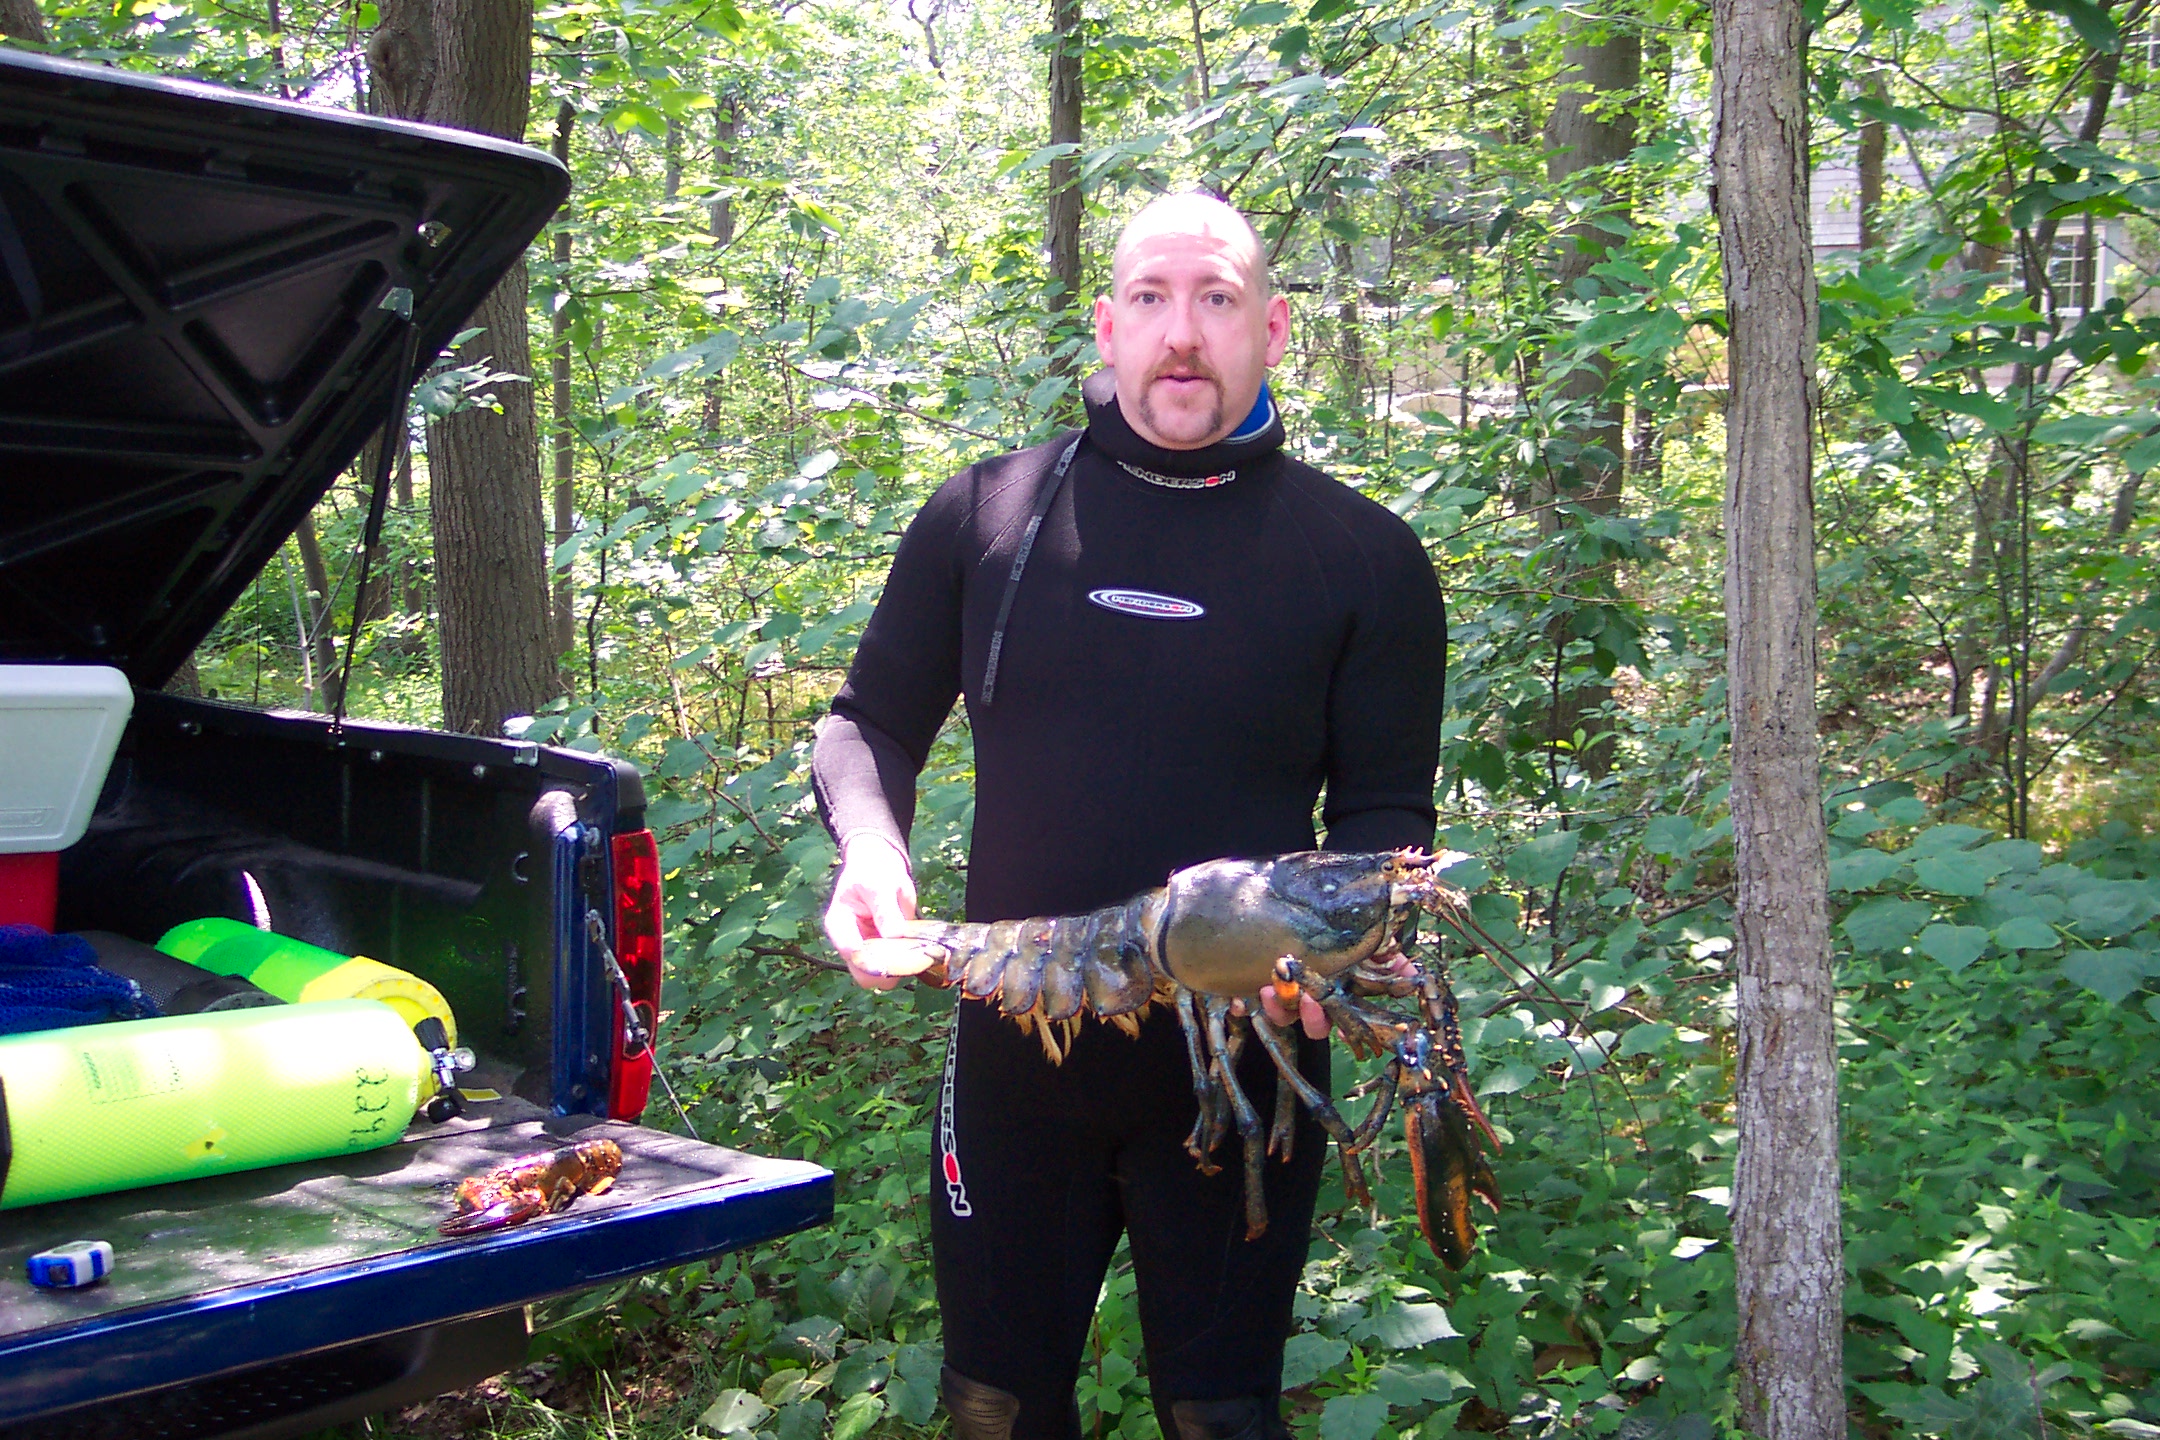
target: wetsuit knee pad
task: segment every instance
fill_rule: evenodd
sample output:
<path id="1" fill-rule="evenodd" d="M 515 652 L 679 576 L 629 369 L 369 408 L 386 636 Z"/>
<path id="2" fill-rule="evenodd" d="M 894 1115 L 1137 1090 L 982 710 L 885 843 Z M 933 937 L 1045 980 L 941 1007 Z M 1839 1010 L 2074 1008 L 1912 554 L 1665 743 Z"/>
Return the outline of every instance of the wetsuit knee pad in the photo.
<path id="1" fill-rule="evenodd" d="M 1010 1440 L 1021 1406 L 1020 1399 L 1011 1393 L 963 1375 L 946 1365 L 941 1371 L 941 1397 L 954 1422 L 954 1433 L 958 1440 Z"/>
<path id="2" fill-rule="evenodd" d="M 1288 1428 L 1282 1418 L 1279 1394 L 1208 1401 L 1178 1400 L 1170 1407 L 1177 1440 L 1287 1440 Z"/>

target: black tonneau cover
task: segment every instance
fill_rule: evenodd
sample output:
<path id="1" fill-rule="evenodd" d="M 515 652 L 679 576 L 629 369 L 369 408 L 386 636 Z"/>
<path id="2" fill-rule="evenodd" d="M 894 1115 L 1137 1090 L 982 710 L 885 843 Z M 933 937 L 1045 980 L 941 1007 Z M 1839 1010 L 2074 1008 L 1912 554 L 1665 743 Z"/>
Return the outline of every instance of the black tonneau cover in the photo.
<path id="1" fill-rule="evenodd" d="M 109 663 L 149 690 L 168 680 L 387 416 L 410 356 L 424 369 L 560 204 L 569 178 L 551 157 L 522 146 L 0 49 L 0 661 Z"/>

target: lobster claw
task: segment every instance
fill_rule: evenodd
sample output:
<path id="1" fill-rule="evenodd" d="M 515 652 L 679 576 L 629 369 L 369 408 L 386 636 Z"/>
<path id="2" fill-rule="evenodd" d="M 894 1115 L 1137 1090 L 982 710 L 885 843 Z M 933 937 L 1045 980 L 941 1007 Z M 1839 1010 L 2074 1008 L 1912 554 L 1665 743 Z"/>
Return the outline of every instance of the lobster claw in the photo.
<path id="1" fill-rule="evenodd" d="M 437 1228 L 442 1235 L 456 1237 L 484 1233 L 513 1226 L 549 1211 L 547 1198 L 534 1190 L 510 1193 L 484 1209 L 455 1215 L 441 1222 Z"/>
<path id="2" fill-rule="evenodd" d="M 1481 1151 L 1469 1118 L 1451 1090 L 1435 1088 L 1414 1097 L 1404 1109 L 1419 1226 L 1435 1254 L 1451 1269 L 1462 1269 L 1475 1245 L 1477 1231 L 1469 1203 L 1473 1193 L 1497 1210 L 1499 1199 L 1497 1183 Z"/>

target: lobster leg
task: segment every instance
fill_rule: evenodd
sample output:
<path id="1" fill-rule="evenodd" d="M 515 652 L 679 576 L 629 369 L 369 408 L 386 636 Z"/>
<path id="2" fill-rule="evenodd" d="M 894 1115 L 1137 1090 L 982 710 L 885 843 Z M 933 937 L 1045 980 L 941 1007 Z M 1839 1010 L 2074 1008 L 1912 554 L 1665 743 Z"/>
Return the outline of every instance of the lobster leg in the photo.
<path id="1" fill-rule="evenodd" d="M 483 1233 L 515 1225 L 561 1207 L 550 1205 L 548 1198 L 537 1191 L 511 1191 L 486 1207 L 452 1216 L 438 1224 L 439 1234 L 452 1237 Z"/>
<path id="2" fill-rule="evenodd" d="M 1379 1081 L 1373 1106 L 1357 1129 L 1355 1142 L 1359 1150 L 1368 1147 L 1376 1137 L 1386 1120 L 1401 1087 L 1402 1069 L 1400 1060 L 1391 1060 Z"/>
<path id="3" fill-rule="evenodd" d="M 1249 1017 L 1255 1035 L 1272 1060 L 1283 1083 L 1282 1093 L 1288 1093 L 1301 1100 L 1330 1135 L 1343 1144 L 1355 1145 L 1354 1134 L 1328 1096 L 1310 1083 L 1297 1068 L 1294 1055 L 1289 1049 L 1282 1034 L 1264 1015 L 1255 1013 Z"/>
<path id="4" fill-rule="evenodd" d="M 1354 1057 L 1362 1059 L 1384 1054 L 1391 1050 L 1399 1034 L 1414 1024 L 1406 1018 L 1359 1002 L 1345 991 L 1339 978 L 1318 978 L 1296 960 L 1287 957 L 1278 962 L 1278 976 L 1315 998 Z"/>
<path id="5" fill-rule="evenodd" d="M 1387 1054 L 1403 1036 L 1418 1028 L 1418 1022 L 1412 1018 L 1363 1001 L 1348 994 L 1339 992 L 1336 998 L 1340 1007 L 1336 1014 L 1338 1026 L 1344 1022 L 1341 1017 L 1346 1016 L 1360 1026 L 1366 1043 L 1378 1054 Z"/>
<path id="6" fill-rule="evenodd" d="M 1226 1030 L 1230 1001 L 1211 996 L 1206 1002 L 1207 1033 L 1213 1050 L 1218 1080 L 1229 1101 L 1240 1136 L 1243 1151 L 1247 1240 L 1255 1239 L 1266 1232 L 1267 1222 L 1263 1184 L 1265 1149 L 1260 1117 L 1234 1074 L 1236 1050 Z"/>
<path id="7" fill-rule="evenodd" d="M 1220 1167 L 1213 1162 L 1212 1153 L 1221 1136 L 1221 1128 L 1216 1118 L 1222 1102 L 1210 1063 L 1203 1055 L 1200 1027 L 1194 993 L 1180 987 L 1176 997 L 1175 1008 L 1185 1041 L 1197 1104 L 1197 1113 L 1193 1129 L 1186 1142 L 1186 1148 L 1204 1175 L 1216 1174 Z"/>
<path id="8" fill-rule="evenodd" d="M 1457 1002 L 1442 970 L 1420 964 L 1418 980 L 1430 1029 L 1436 1034 L 1436 1049 L 1449 1074 L 1449 1088 L 1455 1103 L 1478 1128 L 1496 1154 L 1502 1149 L 1496 1133 L 1467 1085 L 1467 1061 L 1460 1030 Z"/>
<path id="9" fill-rule="evenodd" d="M 1292 1158 L 1295 1140 L 1296 1105 L 1298 1097 L 1294 1089 L 1286 1083 L 1279 1083 L 1276 1092 L 1276 1102 L 1268 1139 L 1268 1153 L 1286 1163 Z"/>
<path id="10" fill-rule="evenodd" d="M 1263 1014 L 1250 1017 L 1255 1034 L 1275 1065 L 1278 1075 L 1278 1098 L 1290 1096 L 1303 1101 L 1329 1135 L 1336 1140 L 1344 1168 L 1346 1193 L 1353 1202 L 1370 1210 L 1373 1201 L 1358 1153 L 1370 1139 L 1361 1142 L 1327 1096 L 1309 1083 L 1296 1068 L 1294 1059 L 1280 1035 Z"/>
<path id="11" fill-rule="evenodd" d="M 1383 1039 L 1375 1035 L 1375 1027 L 1356 1004 L 1340 992 L 1330 993 L 1324 991 L 1315 995 L 1334 1028 L 1355 1058 L 1362 1059 L 1385 1053 L 1390 1048 L 1391 1038 Z"/>

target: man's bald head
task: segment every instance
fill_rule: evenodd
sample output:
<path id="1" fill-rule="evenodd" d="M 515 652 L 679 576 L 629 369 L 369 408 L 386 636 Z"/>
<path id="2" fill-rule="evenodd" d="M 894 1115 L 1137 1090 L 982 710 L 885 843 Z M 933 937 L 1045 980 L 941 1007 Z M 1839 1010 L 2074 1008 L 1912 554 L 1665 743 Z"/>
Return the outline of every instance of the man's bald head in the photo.
<path id="1" fill-rule="evenodd" d="M 1256 294 L 1264 298 L 1271 292 L 1265 250 L 1255 229 L 1242 213 L 1222 200 L 1202 192 L 1190 191 L 1159 195 L 1128 221 L 1120 235 L 1112 257 L 1112 292 L 1123 285 L 1129 273 L 1131 258 L 1137 246 L 1149 237 L 1167 233 L 1203 236 L 1224 246 L 1239 268 L 1254 282 Z"/>
<path id="2" fill-rule="evenodd" d="M 1111 294 L 1097 298 L 1095 311 L 1097 350 L 1115 377 L 1118 408 L 1140 437 L 1168 449 L 1198 449 L 1222 439 L 1247 417 L 1258 401 L 1268 368 L 1282 360 L 1290 329 L 1285 297 L 1269 293 L 1264 250 L 1251 225 L 1232 206 L 1206 195 L 1183 193 L 1154 200 L 1126 225 L 1114 253 Z"/>

